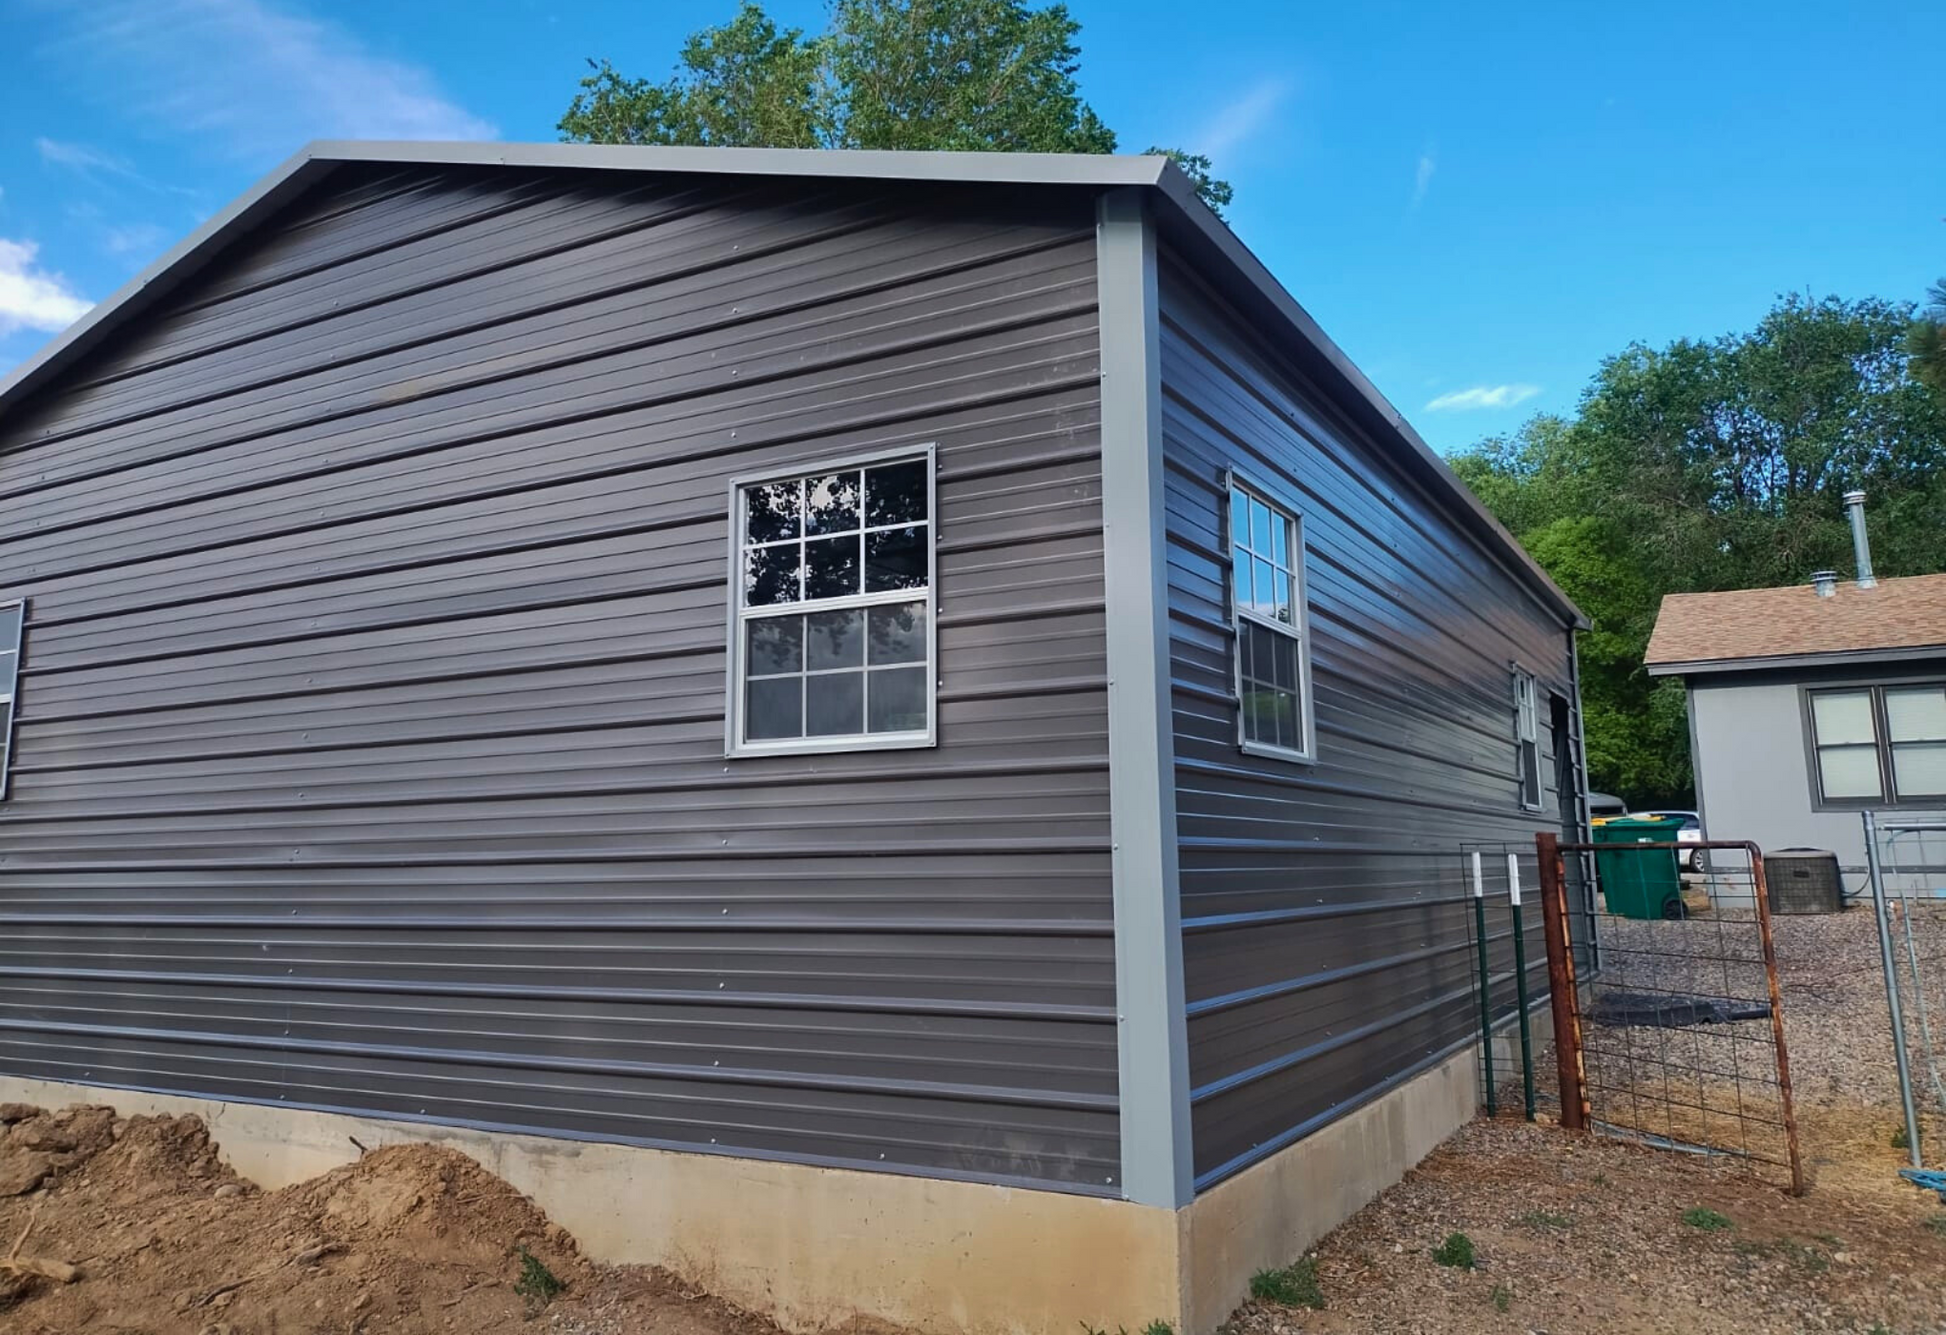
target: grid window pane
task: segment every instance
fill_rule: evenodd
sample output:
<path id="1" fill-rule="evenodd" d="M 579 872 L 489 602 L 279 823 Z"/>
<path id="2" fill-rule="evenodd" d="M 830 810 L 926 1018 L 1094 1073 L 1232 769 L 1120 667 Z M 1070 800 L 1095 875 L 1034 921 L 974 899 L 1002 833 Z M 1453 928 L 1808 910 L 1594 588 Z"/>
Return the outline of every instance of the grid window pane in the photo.
<path id="1" fill-rule="evenodd" d="M 802 737 L 802 705 L 803 677 L 789 676 L 750 680 L 747 689 L 746 735 L 753 740 L 771 740 Z"/>
<path id="2" fill-rule="evenodd" d="M 1826 798 L 1843 799 L 1878 798 L 1882 793 L 1877 749 L 1874 744 L 1819 747 L 1818 754 L 1822 790 Z"/>
<path id="3" fill-rule="evenodd" d="M 1289 525 L 1280 517 L 1276 517 L 1272 525 L 1272 545 L 1269 554 L 1277 565 L 1288 568 L 1292 564 L 1288 548 L 1288 535 Z"/>
<path id="4" fill-rule="evenodd" d="M 806 617 L 805 642 L 805 668 L 813 672 L 839 668 L 862 667 L 864 660 L 864 612 L 862 608 L 811 613 Z"/>
<path id="5" fill-rule="evenodd" d="M 876 733 L 924 731 L 927 725 L 927 703 L 926 672 L 925 668 L 894 668 L 869 672 L 869 732 Z"/>
<path id="6" fill-rule="evenodd" d="M 870 608 L 868 631 L 869 661 L 874 665 L 920 662 L 925 661 L 928 646 L 926 605 L 923 601 Z"/>
<path id="7" fill-rule="evenodd" d="M 859 560 L 860 536 L 853 534 L 837 538 L 813 540 L 805 542 L 805 597 L 810 600 L 858 595 L 860 588 Z"/>
<path id="8" fill-rule="evenodd" d="M 866 522 L 870 527 L 923 522 L 928 519 L 927 467 L 923 461 L 914 461 L 868 469 L 865 476 Z"/>
<path id="9" fill-rule="evenodd" d="M 1271 550 L 1270 532 L 1272 524 L 1271 509 L 1262 501 L 1252 496 L 1250 500 L 1251 528 L 1251 546 L 1254 552 L 1267 555 Z"/>
<path id="10" fill-rule="evenodd" d="M 1894 743 L 1922 741 L 1946 741 L 1946 687 L 1888 689 L 1884 692 L 1889 740 Z"/>
<path id="11" fill-rule="evenodd" d="M 854 735 L 862 730 L 864 686 L 865 672 L 855 671 L 811 675 L 805 679 L 805 735 L 810 736 Z"/>
<path id="12" fill-rule="evenodd" d="M 746 517 L 745 542 L 760 543 L 797 538 L 801 531 L 801 484 L 794 480 L 752 487 L 746 490 Z"/>
<path id="13" fill-rule="evenodd" d="M 867 592 L 924 588 L 928 580 L 928 548 L 925 528 L 913 526 L 872 532 L 866 535 L 866 570 L 865 587 Z"/>
<path id="14" fill-rule="evenodd" d="M 796 543 L 784 546 L 757 548 L 745 552 L 744 601 L 746 606 L 768 606 L 799 601 L 801 594 L 800 581 L 801 549 Z"/>
<path id="15" fill-rule="evenodd" d="M 1230 493 L 1231 542 L 1238 547 L 1248 546 L 1249 538 L 1249 498 L 1240 490 L 1233 488 Z"/>
<path id="16" fill-rule="evenodd" d="M 1830 692 L 1813 695 L 1812 700 L 1817 742 L 1821 745 L 1852 744 L 1875 744 L 1876 738 L 1870 691 L 1836 693 Z"/>
<path id="17" fill-rule="evenodd" d="M 1897 744 L 1892 748 L 1895 786 L 1901 799 L 1946 796 L 1946 743 Z"/>
<path id="18" fill-rule="evenodd" d="M 758 676 L 802 672 L 804 659 L 803 620 L 802 616 L 788 615 L 755 620 L 749 623 L 746 654 L 746 670 L 749 675 Z"/>
<path id="19" fill-rule="evenodd" d="M 22 612 L 22 608 L 18 605 L 0 607 L 0 645 L 9 649 L 19 637 Z"/>
<path id="20" fill-rule="evenodd" d="M 805 526 L 807 535 L 812 536 L 856 531 L 860 526 L 860 474 L 855 472 L 805 479 Z"/>

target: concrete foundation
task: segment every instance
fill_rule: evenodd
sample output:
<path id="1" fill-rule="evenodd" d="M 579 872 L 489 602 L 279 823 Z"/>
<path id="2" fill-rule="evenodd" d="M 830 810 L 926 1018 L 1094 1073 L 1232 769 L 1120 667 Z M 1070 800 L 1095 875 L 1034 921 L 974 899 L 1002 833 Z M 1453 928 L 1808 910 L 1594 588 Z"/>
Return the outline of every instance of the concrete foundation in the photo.
<path id="1" fill-rule="evenodd" d="M 1186 1335 L 1211 1332 L 1244 1297 L 1251 1273 L 1286 1264 L 1390 1185 L 1474 1114 L 1479 1101 L 1479 1053 L 1470 1046 L 1372 1102 L 1220 1184 L 1180 1211 L 1045 1191 L 554 1139 L 0 1076 L 0 1099 L 57 1107 L 78 1102 L 109 1103 L 125 1114 L 194 1114 L 202 1118 L 236 1171 L 273 1190 L 354 1160 L 360 1149 L 407 1141 L 443 1144 L 475 1159 L 533 1199 L 597 1261 L 659 1265 L 797 1331 L 816 1331 L 866 1320 L 968 1335 L 1071 1335 L 1078 1325 L 1137 1331 L 1159 1318 Z"/>

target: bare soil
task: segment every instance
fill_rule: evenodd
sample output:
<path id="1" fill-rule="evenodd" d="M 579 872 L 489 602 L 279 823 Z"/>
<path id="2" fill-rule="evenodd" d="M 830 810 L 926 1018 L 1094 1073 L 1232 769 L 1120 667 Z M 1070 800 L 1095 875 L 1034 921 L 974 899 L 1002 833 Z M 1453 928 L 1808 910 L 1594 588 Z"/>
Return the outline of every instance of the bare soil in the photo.
<path id="1" fill-rule="evenodd" d="M 583 1335 L 771 1335 L 776 1327 L 651 1269 L 594 1266 L 579 1254 L 573 1239 L 506 1183 L 455 1151 L 419 1145 L 382 1148 L 347 1166 L 276 1192 L 261 1192 L 226 1168 L 198 1118 L 117 1117 L 109 1108 L 80 1106 L 50 1113 L 19 1104 L 0 1108 L 0 1332 L 12 1335 L 124 1332 L 145 1335 L 236 1335 L 531 1331 Z M 522 1248 L 565 1287 L 550 1300 L 517 1291 L 526 1266 Z"/>

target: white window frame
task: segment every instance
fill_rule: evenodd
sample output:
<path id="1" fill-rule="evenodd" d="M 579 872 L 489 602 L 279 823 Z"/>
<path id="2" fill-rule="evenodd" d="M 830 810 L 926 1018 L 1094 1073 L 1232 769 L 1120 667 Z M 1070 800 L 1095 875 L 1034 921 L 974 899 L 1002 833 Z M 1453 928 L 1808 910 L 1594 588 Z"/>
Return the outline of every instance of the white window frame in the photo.
<path id="1" fill-rule="evenodd" d="M 1232 686 L 1237 706 L 1236 732 L 1239 749 L 1247 754 L 1307 765 L 1317 761 L 1317 740 L 1312 688 L 1311 647 L 1303 515 L 1275 498 L 1272 492 L 1233 470 L 1226 473 L 1221 515 L 1222 548 L 1232 633 Z M 1244 703 L 1243 626 L 1247 621 L 1294 640 L 1297 646 L 1297 688 L 1301 749 L 1290 749 L 1249 738 Z M 1292 623 L 1287 624 L 1251 611 L 1238 596 L 1234 551 L 1233 512 L 1238 491 L 1264 505 L 1271 511 L 1273 522 L 1284 522 L 1290 563 Z"/>
<path id="2" fill-rule="evenodd" d="M 728 486 L 729 539 L 728 566 L 728 645 L 726 682 L 725 755 L 738 758 L 925 748 L 938 744 L 938 535 L 939 527 L 936 444 L 930 443 L 816 459 L 732 478 Z M 748 622 L 774 616 L 902 604 L 921 600 L 918 590 L 902 589 L 749 608 L 744 605 L 743 555 L 748 521 L 743 492 L 754 486 L 903 462 L 924 462 L 926 469 L 926 524 L 927 580 L 923 598 L 926 608 L 926 729 L 905 732 L 749 741 L 744 737 L 746 628 Z"/>
<path id="3" fill-rule="evenodd" d="M 1514 699 L 1516 783 L 1521 810 L 1538 813 L 1544 809 L 1545 789 L 1539 746 L 1539 683 L 1536 675 L 1516 662 L 1511 665 Z M 1530 746 L 1533 754 L 1533 796 L 1529 798 L 1527 756 Z"/>
<path id="4" fill-rule="evenodd" d="M 18 715 L 18 684 L 25 629 L 29 608 L 26 598 L 0 602 L 0 610 L 17 609 L 16 627 L 11 646 L 0 642 L 0 651 L 11 650 L 11 671 L 0 675 L 0 703 L 7 706 L 7 720 L 4 736 L 0 736 L 4 746 L 0 751 L 0 801 L 6 800 L 10 794 Z"/>

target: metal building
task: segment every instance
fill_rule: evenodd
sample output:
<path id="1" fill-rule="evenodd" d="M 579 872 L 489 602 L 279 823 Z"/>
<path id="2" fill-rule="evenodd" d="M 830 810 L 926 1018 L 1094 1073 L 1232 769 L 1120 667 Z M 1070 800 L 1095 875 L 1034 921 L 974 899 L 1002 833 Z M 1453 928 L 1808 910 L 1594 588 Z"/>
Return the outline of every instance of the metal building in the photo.
<path id="1" fill-rule="evenodd" d="M 0 601 L 18 601 L 0 837 L 0 1093 L 221 1101 L 433 1126 L 973 1184 L 1033 1188 L 1006 1201 L 1099 1198 L 1164 1216 L 1183 1259 L 1198 1206 L 1351 1115 L 1465 1075 L 1472 1008 L 1457 847 L 1582 821 L 1573 607 L 1164 159 L 447 144 L 313 144 L 0 386 Z M 1150 1315 L 1205 1327 L 1256 1265 L 1288 1257 L 1448 1129 L 1443 1113 L 1345 1170 L 1344 1199 L 1284 1199 L 1265 1236 L 1177 1266 Z M 940 1315 L 916 1297 L 856 1300 L 887 1319 L 1018 1329 L 1116 1317 L 1040 1295 L 1019 1276 Z"/>

